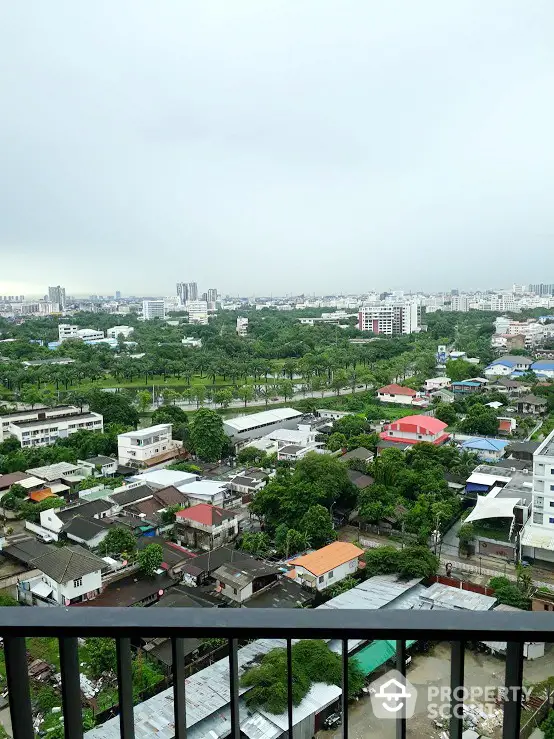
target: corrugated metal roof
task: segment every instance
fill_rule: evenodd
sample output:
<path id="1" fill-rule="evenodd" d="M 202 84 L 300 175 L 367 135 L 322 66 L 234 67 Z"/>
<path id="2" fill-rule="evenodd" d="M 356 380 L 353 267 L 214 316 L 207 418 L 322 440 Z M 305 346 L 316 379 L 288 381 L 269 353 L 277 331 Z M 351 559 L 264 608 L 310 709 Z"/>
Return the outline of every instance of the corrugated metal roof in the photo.
<path id="1" fill-rule="evenodd" d="M 363 582 L 356 587 L 343 593 L 318 607 L 325 609 L 354 609 L 375 610 L 386 606 L 420 583 L 421 577 L 405 581 L 399 580 L 396 574 L 390 575 L 377 575 Z"/>
<path id="2" fill-rule="evenodd" d="M 267 424 L 276 423 L 298 417 L 302 416 L 302 413 L 292 408 L 279 408 L 275 409 L 224 420 L 224 425 L 233 429 L 238 433 L 246 431 L 253 428 Z"/>

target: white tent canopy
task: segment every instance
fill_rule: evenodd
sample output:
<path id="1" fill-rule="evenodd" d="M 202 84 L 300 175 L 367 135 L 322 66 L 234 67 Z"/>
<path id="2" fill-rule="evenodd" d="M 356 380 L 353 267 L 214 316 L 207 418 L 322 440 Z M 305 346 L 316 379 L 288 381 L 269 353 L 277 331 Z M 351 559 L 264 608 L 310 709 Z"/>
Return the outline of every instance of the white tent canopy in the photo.
<path id="1" fill-rule="evenodd" d="M 490 496 L 485 497 L 479 497 L 475 507 L 463 523 L 469 523 L 473 521 L 495 518 L 512 518 L 515 505 L 519 502 L 520 498 L 501 498 Z"/>

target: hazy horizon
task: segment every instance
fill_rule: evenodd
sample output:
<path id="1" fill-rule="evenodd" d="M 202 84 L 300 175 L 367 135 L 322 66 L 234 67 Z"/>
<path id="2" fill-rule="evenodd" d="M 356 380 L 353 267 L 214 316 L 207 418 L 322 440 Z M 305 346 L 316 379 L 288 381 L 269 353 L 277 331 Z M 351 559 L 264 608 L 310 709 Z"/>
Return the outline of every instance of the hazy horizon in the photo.
<path id="1" fill-rule="evenodd" d="M 554 4 L 546 0 L 525 4 L 511 0 L 424 0 L 415 4 L 405 0 L 352 0 L 346 5 L 326 0 L 191 3 L 183 0 L 76 3 L 66 0 L 6 4 L 1 15 L 0 220 L 0 294 L 44 295 L 49 285 L 62 284 L 70 295 L 108 294 L 172 295 L 177 281 L 197 281 L 200 293 L 214 287 L 228 295 L 343 294 L 389 289 L 420 291 L 483 289 L 520 283 L 554 282 L 554 212 L 551 203 L 554 186 L 554 99 Z"/>

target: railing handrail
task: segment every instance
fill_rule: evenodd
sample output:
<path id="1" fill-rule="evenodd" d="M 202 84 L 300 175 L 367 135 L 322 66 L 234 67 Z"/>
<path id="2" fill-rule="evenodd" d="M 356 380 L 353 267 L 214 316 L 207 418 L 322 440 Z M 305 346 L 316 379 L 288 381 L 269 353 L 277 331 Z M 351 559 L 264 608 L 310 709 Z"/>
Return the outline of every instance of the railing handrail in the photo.
<path id="1" fill-rule="evenodd" d="M 486 638 L 518 642 L 533 641 L 553 641 L 554 621 L 551 612 L 488 612 L 429 610 L 401 610 L 261 609 L 235 608 L 224 609 L 124 608 L 98 607 L 60 607 L 51 609 L 2 607 L 0 611 L 0 636 L 96 636 L 129 637 L 146 635 L 171 637 L 188 636 L 211 637 L 228 637 L 231 631 L 234 638 L 365 638 L 384 638 L 430 640 L 482 640 Z"/>

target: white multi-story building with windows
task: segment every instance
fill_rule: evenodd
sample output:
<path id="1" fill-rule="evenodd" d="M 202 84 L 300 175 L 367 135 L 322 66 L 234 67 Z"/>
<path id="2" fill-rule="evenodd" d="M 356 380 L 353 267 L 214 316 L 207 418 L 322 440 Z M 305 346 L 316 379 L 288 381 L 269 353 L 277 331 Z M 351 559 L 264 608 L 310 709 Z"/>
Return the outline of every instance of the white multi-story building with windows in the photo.
<path id="1" fill-rule="evenodd" d="M 186 309 L 189 315 L 189 323 L 193 324 L 206 325 L 208 324 L 208 305 L 206 301 L 192 300 L 194 301 L 188 301 L 186 305 Z"/>
<path id="2" fill-rule="evenodd" d="M 27 446 L 43 445 L 47 443 L 53 443 L 56 438 L 63 438 L 81 428 L 103 431 L 103 418 L 100 414 L 88 412 L 88 406 L 79 407 L 66 405 L 52 408 L 40 407 L 25 411 L 18 411 L 0 416 L 0 443 L 10 436 L 27 441 L 33 440 L 37 443 L 23 445 Z M 56 437 L 47 442 L 38 443 L 38 440 L 48 437 Z M 92 426 L 87 425 L 92 422 Z"/>
<path id="3" fill-rule="evenodd" d="M 249 319 L 246 317 L 241 317 L 239 316 L 236 321 L 236 331 L 239 336 L 246 336 L 248 331 L 248 327 Z"/>
<path id="4" fill-rule="evenodd" d="M 381 303 L 363 306 L 358 315 L 358 326 L 361 331 L 370 331 L 376 334 L 390 335 L 407 334 L 419 331 L 421 311 L 419 304 L 415 301 L 385 301 Z"/>
<path id="5" fill-rule="evenodd" d="M 119 325 L 107 329 L 106 334 L 107 338 L 113 338 L 118 339 L 120 335 L 126 340 L 133 332 L 134 328 L 129 326 L 123 325 Z"/>
<path id="6" fill-rule="evenodd" d="M 3 431 L 3 436 L 10 436 L 17 439 L 23 448 L 41 446 L 47 446 L 80 430 L 103 431 L 103 415 L 92 412 L 82 412 L 77 408 L 73 408 L 71 412 L 64 415 L 49 416 L 46 412 L 38 412 L 37 417 L 29 420 L 13 419 Z"/>
<path id="7" fill-rule="evenodd" d="M 158 318 L 165 321 L 165 301 L 162 299 L 158 300 L 143 300 L 143 320 L 152 320 Z"/>
<path id="8" fill-rule="evenodd" d="M 547 437 L 535 451 L 533 455 L 533 487 L 531 516 L 521 534 L 520 541 L 522 557 L 549 561 L 554 563 L 554 430 Z"/>
<path id="9" fill-rule="evenodd" d="M 169 460 L 178 456 L 182 446 L 182 441 L 172 440 L 172 424 L 161 424 L 118 435 L 118 454 L 119 464 L 132 467 L 148 467 L 163 461 Z"/>

